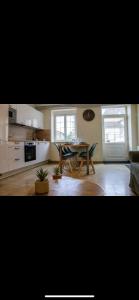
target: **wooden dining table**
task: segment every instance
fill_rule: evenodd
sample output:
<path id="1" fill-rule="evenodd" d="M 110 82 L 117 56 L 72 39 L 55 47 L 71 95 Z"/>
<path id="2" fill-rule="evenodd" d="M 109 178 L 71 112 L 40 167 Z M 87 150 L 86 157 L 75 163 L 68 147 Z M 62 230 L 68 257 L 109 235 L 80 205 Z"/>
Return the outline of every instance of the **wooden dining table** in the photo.
<path id="1" fill-rule="evenodd" d="M 89 150 L 90 144 L 74 144 L 70 143 L 72 144 L 67 143 L 69 144 L 64 143 L 66 144 L 61 144 L 60 147 L 60 162 L 62 162 L 62 148 L 67 147 L 72 148 L 77 150 L 75 151 L 80 151 L 82 149 L 87 152 L 87 160 L 86 171 L 86 175 L 89 175 Z M 62 174 L 62 164 L 60 164 L 61 168 L 61 170 L 60 170 Z"/>

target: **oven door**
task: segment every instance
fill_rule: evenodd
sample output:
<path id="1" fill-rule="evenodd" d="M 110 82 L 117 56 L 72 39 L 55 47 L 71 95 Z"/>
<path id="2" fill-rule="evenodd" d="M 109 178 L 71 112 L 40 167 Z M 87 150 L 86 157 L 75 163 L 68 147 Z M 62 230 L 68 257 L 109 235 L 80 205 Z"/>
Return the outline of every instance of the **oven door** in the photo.
<path id="1" fill-rule="evenodd" d="M 34 161 L 36 160 L 36 145 L 25 145 L 25 162 Z"/>

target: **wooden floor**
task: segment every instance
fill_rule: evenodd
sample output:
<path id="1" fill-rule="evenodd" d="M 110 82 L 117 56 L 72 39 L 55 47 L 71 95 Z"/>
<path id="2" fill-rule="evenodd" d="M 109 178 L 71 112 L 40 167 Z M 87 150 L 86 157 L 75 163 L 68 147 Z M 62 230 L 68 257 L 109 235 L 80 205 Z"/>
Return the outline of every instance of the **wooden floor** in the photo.
<path id="1" fill-rule="evenodd" d="M 101 188 L 104 192 L 104 196 L 134 196 L 134 195 L 129 187 L 130 171 L 125 165 L 115 164 L 110 165 L 100 164 L 95 165 L 96 173 L 95 175 L 91 174 L 86 177 L 86 168 L 83 168 L 80 174 L 76 170 L 71 174 L 68 170 L 64 171 L 64 176 L 71 177 L 77 179 L 79 179 L 81 183 L 83 183 L 82 187 L 87 185 L 84 183 L 88 183 L 88 186 L 90 186 L 90 183 L 94 183 Z M 31 169 L 5 179 L 0 179 L 0 195 L 3 196 L 9 195 L 10 196 L 14 196 L 20 195 L 18 196 L 34 195 L 34 183 L 36 179 L 36 172 L 38 168 Z M 49 172 L 49 178 L 52 183 L 52 178 L 53 170 L 55 166 L 53 163 L 52 165 L 43 165 L 44 170 L 47 168 Z M 84 195 L 82 189 L 76 193 L 78 195 Z M 92 195 L 92 194 L 89 188 L 86 195 Z M 66 184 L 65 186 L 64 195 L 66 195 Z M 95 189 L 97 190 L 96 195 L 99 195 L 98 190 L 99 189 Z M 56 189 L 54 194 L 56 196 Z M 100 196 L 102 194 L 100 189 Z M 54 195 L 51 192 L 50 195 Z M 69 195 L 69 191 L 68 193 L 67 195 Z M 72 183 L 73 185 L 73 180 Z"/>

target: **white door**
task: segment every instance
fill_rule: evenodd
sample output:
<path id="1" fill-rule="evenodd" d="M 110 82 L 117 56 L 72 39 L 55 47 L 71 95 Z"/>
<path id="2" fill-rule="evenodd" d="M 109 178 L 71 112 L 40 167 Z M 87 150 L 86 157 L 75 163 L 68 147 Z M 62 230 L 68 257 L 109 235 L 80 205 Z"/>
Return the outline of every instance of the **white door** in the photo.
<path id="1" fill-rule="evenodd" d="M 103 116 L 103 135 L 102 133 L 103 139 L 103 157 L 104 161 L 127 161 L 129 158 L 128 136 L 127 131 L 127 116 L 125 115 L 112 115 L 110 116 Z"/>

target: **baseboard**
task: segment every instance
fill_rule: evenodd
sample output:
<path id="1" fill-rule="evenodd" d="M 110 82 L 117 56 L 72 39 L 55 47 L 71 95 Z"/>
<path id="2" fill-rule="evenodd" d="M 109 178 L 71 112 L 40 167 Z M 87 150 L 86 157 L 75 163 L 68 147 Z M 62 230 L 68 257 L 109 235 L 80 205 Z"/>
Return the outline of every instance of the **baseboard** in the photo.
<path id="1" fill-rule="evenodd" d="M 127 164 L 131 162 L 128 160 L 126 161 L 103 161 L 103 164 Z"/>
<path id="2" fill-rule="evenodd" d="M 19 169 L 4 173 L 5 174 L 0 174 L 0 180 L 7 178 L 11 176 L 13 176 L 20 173 L 24 172 L 37 167 L 44 165 L 47 163 L 48 163 L 48 161 L 44 161 L 44 162 L 37 163 L 29 166 L 24 167 Z"/>

